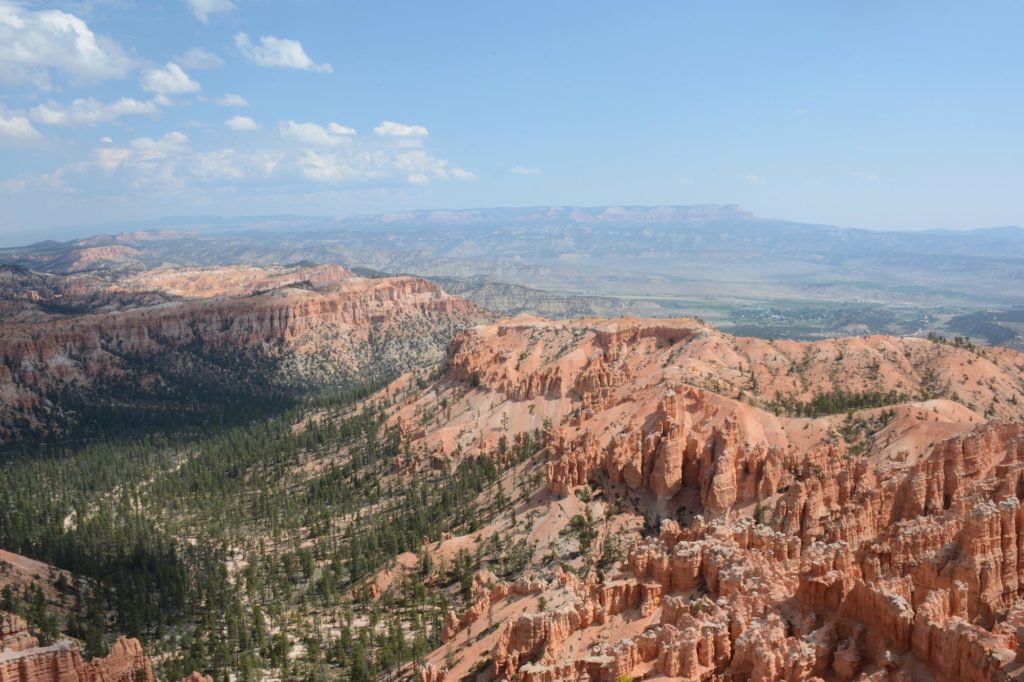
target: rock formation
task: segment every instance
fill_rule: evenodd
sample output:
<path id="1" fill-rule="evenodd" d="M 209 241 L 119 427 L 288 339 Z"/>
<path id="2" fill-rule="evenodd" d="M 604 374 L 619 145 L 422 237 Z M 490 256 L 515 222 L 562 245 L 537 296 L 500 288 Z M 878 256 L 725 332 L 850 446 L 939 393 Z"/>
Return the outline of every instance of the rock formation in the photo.
<path id="1" fill-rule="evenodd" d="M 363 279 L 336 265 L 311 268 L 234 268 L 171 270 L 137 273 L 103 285 L 94 279 L 7 273 L 13 284 L 0 288 L 0 302 L 13 306 L 0 331 L 0 440 L 27 420 L 30 428 L 44 429 L 47 422 L 75 421 L 69 403 L 87 399 L 100 404 L 112 391 L 133 392 L 142 401 L 147 394 L 168 394 L 181 382 L 220 386 L 318 384 L 373 380 L 439 361 L 453 332 L 484 317 L 473 305 L 444 293 L 436 284 L 410 277 Z M 14 299 L 26 283 L 49 288 L 40 303 Z"/>
<path id="2" fill-rule="evenodd" d="M 525 318 L 466 331 L 451 345 L 448 375 L 425 397 L 412 397 L 394 409 L 393 421 L 409 424 L 424 400 L 448 399 L 453 417 L 432 427 L 407 432 L 413 449 L 466 456 L 493 451 L 498 434 L 540 430 L 544 449 L 532 465 L 543 477 L 547 503 L 516 511 L 547 510 L 526 528 L 542 541 L 573 534 L 568 520 L 579 510 L 607 520 L 606 539 L 633 514 L 646 519 L 649 531 L 623 529 L 617 535 L 627 542 L 624 560 L 595 567 L 596 555 L 563 554 L 569 572 L 534 561 L 530 597 L 481 586 L 467 610 L 449 613 L 444 634 L 448 649 L 486 641 L 495 678 L 542 681 L 658 676 L 686 679 L 812 680 L 1011 680 L 1024 674 L 1024 409 L 1012 398 L 1024 385 L 1024 355 L 1003 349 L 958 347 L 921 339 L 861 338 L 803 344 L 732 338 L 695 321 L 550 322 Z M 509 614 L 494 633 L 470 634 L 464 628 L 484 610 Z M 443 674 L 438 650 L 428 679 L 459 679 L 464 663 Z M 855 406 L 851 396 L 869 396 L 866 407 Z M 536 608 L 513 607 L 533 598 Z"/>
<path id="3" fill-rule="evenodd" d="M 29 632 L 26 622 L 16 616 L 4 615 L 0 627 L 0 682 L 157 682 L 151 662 L 146 657 L 138 640 L 122 638 L 117 640 L 106 657 L 85 662 L 74 643 L 65 640 L 44 648 Z"/>

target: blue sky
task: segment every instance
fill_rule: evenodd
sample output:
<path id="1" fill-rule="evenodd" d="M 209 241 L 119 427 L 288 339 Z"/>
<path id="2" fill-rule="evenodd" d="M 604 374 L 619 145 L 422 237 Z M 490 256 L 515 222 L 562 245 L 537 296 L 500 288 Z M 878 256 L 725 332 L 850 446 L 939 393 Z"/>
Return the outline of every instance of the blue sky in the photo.
<path id="1" fill-rule="evenodd" d="M 1024 44 L 1020 39 L 1024 5 L 1018 2 L 454 2 L 210 0 L 41 2 L 0 1 L 0 234 L 44 233 L 49 226 L 152 218 L 165 215 L 350 214 L 416 208 L 473 206 L 736 203 L 761 215 L 880 229 L 1024 224 Z"/>

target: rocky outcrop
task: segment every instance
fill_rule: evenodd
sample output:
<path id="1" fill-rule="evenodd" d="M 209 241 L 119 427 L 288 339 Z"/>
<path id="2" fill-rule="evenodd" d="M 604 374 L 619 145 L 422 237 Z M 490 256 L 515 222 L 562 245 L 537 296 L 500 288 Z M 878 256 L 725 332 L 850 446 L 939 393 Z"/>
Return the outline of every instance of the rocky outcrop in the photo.
<path id="1" fill-rule="evenodd" d="M 213 678 L 209 676 L 196 672 L 192 672 L 188 677 L 184 678 L 181 682 L 213 682 Z"/>
<path id="2" fill-rule="evenodd" d="M 1009 620 L 987 629 L 967 619 L 974 598 L 966 584 L 957 581 L 952 590 L 926 588 L 907 576 L 871 583 L 863 580 L 852 552 L 844 543 L 812 545 L 803 552 L 784 535 L 745 521 L 729 523 L 717 521 L 685 530 L 667 523 L 659 537 L 642 541 L 631 549 L 625 570 L 630 577 L 579 584 L 576 606 L 537 614 L 524 614 L 506 625 L 492 653 L 496 677 L 507 680 L 516 672 L 531 679 L 572 679 L 585 673 L 596 679 L 615 679 L 641 668 L 666 676 L 699 679 L 716 673 L 758 680 L 854 679 L 863 672 L 880 671 L 916 679 L 913 665 L 923 665 L 941 680 L 1009 680 L 1024 642 L 1024 602 L 1018 594 Z M 562 646 L 575 632 L 604 625 L 612 615 L 628 613 L 641 620 L 656 616 L 640 634 L 572 661 L 562 655 Z"/>
<path id="3" fill-rule="evenodd" d="M 518 671 L 522 664 L 536 662 L 551 664 L 557 662 L 557 652 L 566 639 L 574 632 L 593 623 L 593 613 L 586 608 L 567 607 L 559 610 L 536 613 L 524 614 L 505 625 L 492 652 L 494 674 L 504 679 L 512 676 Z"/>
<path id="4" fill-rule="evenodd" d="M 38 640 L 30 634 L 27 624 L 22 618 L 11 614 L 4 614 L 0 620 L 0 653 L 11 652 L 19 652 L 38 647 Z"/>
<path id="5" fill-rule="evenodd" d="M 997 503 L 983 500 L 989 489 L 1006 489 L 1008 470 L 1017 468 L 1021 429 L 993 423 L 968 436 L 956 436 L 933 447 L 931 459 L 962 450 L 961 443 L 989 443 L 984 447 L 974 447 L 972 462 L 989 462 L 988 468 L 947 469 L 960 483 L 947 511 L 953 541 L 918 557 L 918 567 L 909 574 L 894 573 L 876 558 L 881 545 L 928 525 L 878 526 L 869 552 L 843 541 L 805 544 L 799 538 L 750 521 L 696 520 L 685 529 L 667 521 L 658 537 L 636 543 L 628 554 L 625 577 L 589 586 L 605 616 L 637 607 L 641 620 L 660 610 L 660 619 L 636 637 L 603 650 L 602 680 L 629 673 L 641 666 L 667 676 L 695 679 L 717 672 L 755 680 L 806 680 L 819 677 L 851 680 L 864 671 L 899 671 L 901 657 L 910 654 L 944 680 L 1008 680 L 1019 661 L 1022 628 L 1006 614 L 1024 612 L 1024 594 L 1021 590 L 1022 511 L 1018 499 L 1009 496 Z M 506 663 L 495 672 L 502 676 L 517 659 L 510 651 L 555 661 L 559 643 L 583 623 L 571 613 L 520 616 L 495 656 Z M 1002 473 L 979 487 L 981 471 Z M 582 672 L 594 659 L 580 659 L 573 671 Z M 883 493 L 902 490 L 902 482 L 892 481 Z M 864 571 L 857 555 L 866 556 Z M 891 504 L 872 508 L 894 510 Z M 711 600 L 697 596 L 706 590 Z"/>
<path id="6" fill-rule="evenodd" d="M 444 641 L 450 640 L 461 630 L 469 626 L 487 613 L 491 605 L 510 596 L 523 596 L 541 593 L 545 586 L 543 582 L 526 578 L 522 578 L 514 582 L 500 581 L 488 572 L 481 571 L 474 575 L 471 590 L 473 601 L 460 618 L 454 611 L 449 611 L 445 619 L 442 637 Z"/>
<path id="7" fill-rule="evenodd" d="M 452 391 L 441 393 L 471 418 L 414 435 L 430 452 L 432 439 L 455 432 L 484 452 L 494 431 L 543 429 L 539 464 L 551 501 L 541 527 L 557 529 L 584 506 L 611 521 L 619 509 L 660 522 L 659 533 L 633 533 L 623 562 L 588 572 L 595 554 L 574 563 L 578 575 L 557 568 L 541 591 L 550 609 L 515 614 L 499 627 L 491 651 L 492 672 L 499 679 L 551 680 L 616 680 L 620 675 L 704 679 L 791 680 L 1010 680 L 1024 674 L 1024 510 L 1024 411 L 1016 401 L 1002 400 L 1020 389 L 1024 359 L 1008 351 L 959 348 L 913 339 L 871 338 L 812 344 L 733 339 L 692 321 L 571 323 L 527 319 L 465 331 L 453 344 L 450 356 Z M 846 391 L 883 390 L 904 396 L 899 404 L 811 417 L 787 416 L 786 401 L 805 401 L 815 395 L 837 395 L 839 385 Z M 913 401 L 938 374 L 958 378 L 951 385 L 986 401 L 987 416 L 953 401 Z M 463 615 L 450 614 L 447 634 L 457 633 L 483 610 L 508 608 L 505 597 L 481 593 Z"/>
<path id="8" fill-rule="evenodd" d="M 88 661 L 84 660 L 76 644 L 69 640 L 62 640 L 48 646 L 41 646 L 37 638 L 30 633 L 27 623 L 19 617 L 11 614 L 0 613 L 0 682 L 158 682 L 151 662 L 137 639 L 121 637 L 117 639 L 106 656 Z M 194 672 L 180 682 L 213 682 L 211 677 Z"/>
<path id="9" fill-rule="evenodd" d="M 443 682 L 446 680 L 447 670 L 444 668 L 440 668 L 428 663 L 418 668 L 417 675 L 420 682 Z"/>
<path id="10" fill-rule="evenodd" d="M 67 640 L 48 646 L 40 646 L 38 640 L 29 634 L 26 623 L 16 616 L 4 615 L 0 632 L 0 682 L 156 682 L 151 662 L 146 657 L 138 640 L 122 638 L 117 640 L 106 657 L 84 662 L 76 646 Z"/>
<path id="11" fill-rule="evenodd" d="M 646 426 L 641 426 L 634 418 L 617 433 L 603 433 L 604 441 L 588 429 L 573 438 L 573 426 L 559 428 L 547 440 L 549 456 L 545 472 L 549 490 L 564 496 L 574 487 L 582 485 L 597 473 L 605 473 L 613 483 L 623 482 L 632 489 L 651 491 L 665 509 L 683 489 L 695 490 L 706 513 L 722 514 L 739 503 L 755 501 L 771 494 L 783 478 L 783 459 L 780 446 L 770 442 L 759 432 L 749 433 L 740 426 L 738 414 L 726 414 L 701 390 L 686 386 L 678 391 L 670 388 L 665 392 L 654 413 L 645 420 Z"/>
<path id="12" fill-rule="evenodd" d="M 62 299 L 63 313 L 36 311 L 8 318 L 0 331 L 0 438 L 13 432 L 15 424 L 26 421 L 38 429 L 57 428 L 62 421 L 75 421 L 69 405 L 79 400 L 102 405 L 112 392 L 131 392 L 143 404 L 148 394 L 172 394 L 179 382 L 257 390 L 262 386 L 290 386 L 298 384 L 373 380 L 440 361 L 451 336 L 470 323 L 483 319 L 485 314 L 466 301 L 447 295 L 434 283 L 411 277 L 360 279 L 340 267 L 324 266 L 307 270 L 280 272 L 249 268 L 241 273 L 202 273 L 202 277 L 215 279 L 205 286 L 187 272 L 160 271 L 149 278 L 136 274 L 120 288 L 124 302 L 79 312 L 72 297 Z M 155 300 L 136 288 L 146 285 L 164 288 Z M 57 306 L 50 300 L 47 311 Z"/>

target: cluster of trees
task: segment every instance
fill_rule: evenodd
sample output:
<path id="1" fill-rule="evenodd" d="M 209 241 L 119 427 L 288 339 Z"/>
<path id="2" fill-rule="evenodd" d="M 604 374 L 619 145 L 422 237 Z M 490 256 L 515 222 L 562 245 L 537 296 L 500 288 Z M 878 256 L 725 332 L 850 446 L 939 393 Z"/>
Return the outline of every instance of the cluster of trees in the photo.
<path id="1" fill-rule="evenodd" d="M 866 439 L 870 439 L 896 417 L 895 409 L 881 411 L 868 418 L 855 416 L 853 412 L 849 412 L 839 428 L 839 432 L 846 443 L 852 445 L 849 452 L 853 454 L 859 454 L 866 449 L 867 443 L 862 441 Z"/>
<path id="2" fill-rule="evenodd" d="M 969 350 L 973 350 L 977 347 L 971 340 L 969 336 L 954 336 L 951 340 L 942 335 L 939 335 L 934 332 L 929 332 L 927 336 L 928 340 L 936 343 L 953 345 L 955 347 L 964 348 Z"/>
<path id="3" fill-rule="evenodd" d="M 38 584 L 28 584 L 23 586 L 20 592 L 8 584 L 0 592 L 0 611 L 16 614 L 24 618 L 42 645 L 48 645 L 59 637 L 61 624 L 59 616 L 49 608 L 44 592 Z"/>
<path id="4" fill-rule="evenodd" d="M 11 454 L 0 468 L 0 546 L 66 568 L 84 581 L 74 587 L 71 616 L 57 628 L 85 640 L 89 655 L 102 654 L 116 632 L 141 637 L 152 654 L 164 653 L 162 675 L 174 680 L 198 669 L 217 678 L 259 679 L 261 669 L 276 669 L 283 679 L 372 679 L 397 670 L 438 646 L 442 620 L 451 599 L 466 600 L 473 572 L 486 563 L 500 575 L 517 571 L 529 558 L 529 548 L 497 544 L 445 567 L 424 559 L 420 576 L 380 603 L 367 599 L 366 582 L 396 554 L 419 551 L 425 539 L 438 540 L 445 533 L 469 533 L 513 505 L 499 483 L 503 474 L 540 450 L 540 432 L 503 437 L 492 454 L 458 460 L 457 465 L 425 471 L 397 428 L 385 428 L 385 404 L 357 404 L 368 390 L 323 395 L 275 417 L 218 429 L 208 436 L 178 430 L 135 440 L 106 439 L 74 446 L 54 444 L 33 453 Z M 292 649 L 299 642 L 305 652 L 296 658 Z M 38 627 L 57 631 L 41 617 Z M 427 591 L 424 581 L 442 588 Z"/>
<path id="5" fill-rule="evenodd" d="M 896 391 L 875 391 L 851 392 L 840 390 L 834 390 L 829 392 L 817 394 L 807 401 L 802 401 L 776 393 L 776 398 L 765 406 L 777 415 L 797 417 L 816 417 L 855 411 L 892 405 L 907 401 L 910 397 Z"/>
<path id="6" fill-rule="evenodd" d="M 176 542 L 124 498 L 113 493 L 137 485 L 147 473 L 157 467 L 159 440 L 122 446 L 93 445 L 73 455 L 21 456 L 8 460 L 0 471 L 0 546 L 61 567 L 77 575 L 102 580 L 105 608 L 116 613 L 116 626 L 130 635 L 144 635 L 181 618 L 186 608 L 189 577 Z"/>

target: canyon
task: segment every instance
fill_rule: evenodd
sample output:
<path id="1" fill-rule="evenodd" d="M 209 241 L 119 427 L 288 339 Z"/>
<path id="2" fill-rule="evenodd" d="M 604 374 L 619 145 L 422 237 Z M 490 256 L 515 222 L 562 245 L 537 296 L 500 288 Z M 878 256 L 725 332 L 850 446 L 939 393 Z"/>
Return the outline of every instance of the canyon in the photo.
<path id="1" fill-rule="evenodd" d="M 469 679 L 526 681 L 659 679 L 1004 681 L 1024 676 L 1024 353 L 968 340 L 870 335 L 806 342 L 731 336 L 698 319 L 497 317 L 416 277 L 361 277 L 337 265 L 290 266 L 175 267 L 117 273 L 46 274 L 9 266 L 0 276 L 5 323 L 0 342 L 4 419 L 9 439 L 58 423 L 44 417 L 53 410 L 73 429 L 77 405 L 119 397 L 187 405 L 193 394 L 161 391 L 182 378 L 218 377 L 214 385 L 244 382 L 273 391 L 379 382 L 349 403 L 305 402 L 274 431 L 255 422 L 252 440 L 220 451 L 201 441 L 152 455 L 142 472 L 112 480 L 89 502 L 56 506 L 57 534 L 88 533 L 109 506 L 182 549 L 218 556 L 239 608 L 266 612 L 283 658 L 262 645 L 283 672 L 256 666 L 262 679 L 287 679 L 299 672 L 354 679 L 360 660 L 392 675 L 432 682 Z M 147 658 L 138 639 L 114 638 L 110 655 L 86 662 L 73 638 L 43 646 L 18 615 L 5 616 L 0 679 L 22 682 L 155 679 L 165 658 L 184 655 L 172 680 L 195 667 L 214 676 L 228 672 L 192 658 L 178 636 L 147 629 Z M 40 586 L 50 607 L 63 603 L 54 569 L 19 556 L 11 564 Z M 417 656 L 387 660 L 386 642 L 398 628 L 419 633 Z M 411 540 L 373 536 L 422 518 L 435 519 Z M 287 570 L 287 590 L 268 600 L 262 571 Z M 270 463 L 255 456 L 264 441 L 286 443 Z M 355 627 L 366 635 L 365 649 L 343 636 Z M 312 657 L 336 646 L 336 658 Z"/>
<path id="2" fill-rule="evenodd" d="M 385 380 L 395 372 L 437 363 L 451 334 L 470 323 L 486 319 L 486 314 L 471 304 L 448 295 L 435 284 L 413 277 L 364 279 L 337 265 L 259 268 L 243 266 L 142 271 L 111 277 L 42 274 L 10 266 L 0 273 L 0 307 L 5 319 L 0 335 L 0 440 L 41 432 L 68 432 L 82 421 L 81 410 L 130 402 L 160 410 L 171 404 L 187 413 L 211 407 L 202 396 L 223 393 L 224 400 L 240 400 L 267 393 L 267 386 L 283 392 L 294 385 L 350 385 Z"/>

